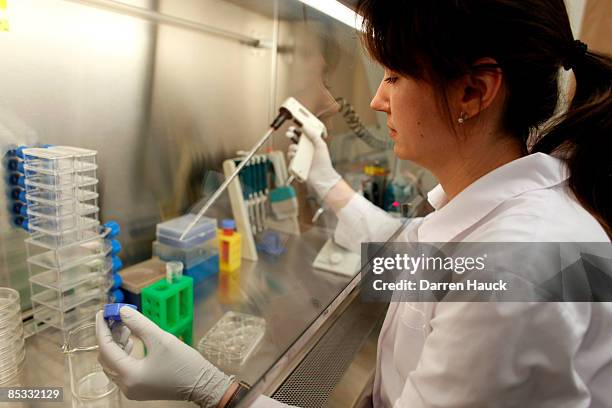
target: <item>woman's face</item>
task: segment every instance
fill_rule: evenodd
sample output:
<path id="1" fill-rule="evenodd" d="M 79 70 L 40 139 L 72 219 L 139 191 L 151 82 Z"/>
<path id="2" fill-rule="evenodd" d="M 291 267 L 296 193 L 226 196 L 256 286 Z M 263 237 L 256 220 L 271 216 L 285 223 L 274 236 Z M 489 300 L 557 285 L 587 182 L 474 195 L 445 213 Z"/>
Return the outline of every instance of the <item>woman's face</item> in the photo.
<path id="1" fill-rule="evenodd" d="M 437 167 L 451 152 L 456 151 L 457 140 L 453 133 L 446 115 L 441 115 L 434 90 L 428 83 L 399 75 L 387 69 L 384 77 L 371 104 L 372 109 L 386 113 L 390 136 L 395 141 L 394 152 L 398 158 L 413 161 L 429 169 Z"/>

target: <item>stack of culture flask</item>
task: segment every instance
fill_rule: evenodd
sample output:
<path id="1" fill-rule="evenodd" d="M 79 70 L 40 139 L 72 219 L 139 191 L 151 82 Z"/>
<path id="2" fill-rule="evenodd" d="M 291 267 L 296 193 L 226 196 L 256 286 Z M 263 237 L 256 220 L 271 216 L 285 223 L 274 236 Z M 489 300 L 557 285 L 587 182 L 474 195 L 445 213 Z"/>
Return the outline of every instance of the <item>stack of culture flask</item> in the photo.
<path id="1" fill-rule="evenodd" d="M 110 247 L 104 237 L 109 233 L 100 227 L 98 216 L 99 210 L 98 204 L 96 151 L 70 147 L 54 146 L 47 148 L 34 148 L 24 149 L 24 163 L 29 237 L 26 241 L 28 257 L 28 267 L 36 332 L 51 338 L 59 345 L 64 343 L 69 331 L 92 319 L 106 301 L 106 293 L 112 282 L 112 264 L 109 257 Z"/>

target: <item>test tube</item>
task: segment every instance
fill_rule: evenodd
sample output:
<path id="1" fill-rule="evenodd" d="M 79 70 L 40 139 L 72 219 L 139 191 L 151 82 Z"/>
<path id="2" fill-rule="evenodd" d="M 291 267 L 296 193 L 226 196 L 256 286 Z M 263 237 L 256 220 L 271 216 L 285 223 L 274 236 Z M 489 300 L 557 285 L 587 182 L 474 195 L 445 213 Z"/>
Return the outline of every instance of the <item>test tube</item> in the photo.
<path id="1" fill-rule="evenodd" d="M 182 262 L 176 261 L 171 261 L 166 263 L 166 279 L 169 284 L 175 283 L 179 281 L 183 274 L 183 266 Z"/>

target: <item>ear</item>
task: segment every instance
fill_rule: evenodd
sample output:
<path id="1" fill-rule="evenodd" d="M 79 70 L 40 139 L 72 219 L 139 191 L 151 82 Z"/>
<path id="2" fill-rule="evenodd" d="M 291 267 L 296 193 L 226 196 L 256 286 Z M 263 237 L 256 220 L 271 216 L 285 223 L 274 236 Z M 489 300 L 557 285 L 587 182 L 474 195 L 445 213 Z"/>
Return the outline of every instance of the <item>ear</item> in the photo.
<path id="1" fill-rule="evenodd" d="M 472 118 L 480 113 L 490 107 L 495 100 L 501 93 L 500 91 L 503 83 L 503 72 L 494 59 L 490 58 L 481 58 L 473 64 L 471 72 L 460 79 L 460 87 L 459 91 L 460 103 L 459 101 L 460 112 L 466 113 L 468 118 Z"/>

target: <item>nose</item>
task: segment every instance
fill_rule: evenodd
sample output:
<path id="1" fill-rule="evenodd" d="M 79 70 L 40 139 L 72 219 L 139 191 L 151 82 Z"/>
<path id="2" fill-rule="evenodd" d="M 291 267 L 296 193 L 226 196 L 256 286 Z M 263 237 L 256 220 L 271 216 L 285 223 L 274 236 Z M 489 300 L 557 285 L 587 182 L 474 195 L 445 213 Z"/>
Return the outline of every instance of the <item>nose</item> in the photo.
<path id="1" fill-rule="evenodd" d="M 384 84 L 381 80 L 381 84 L 379 86 L 375 95 L 371 101 L 370 106 L 373 110 L 389 113 L 389 101 L 385 91 L 384 90 Z"/>

